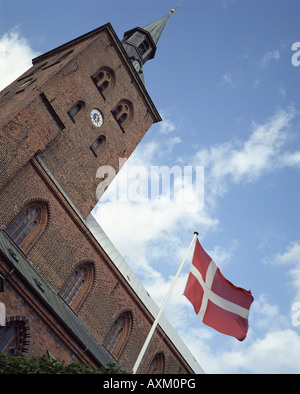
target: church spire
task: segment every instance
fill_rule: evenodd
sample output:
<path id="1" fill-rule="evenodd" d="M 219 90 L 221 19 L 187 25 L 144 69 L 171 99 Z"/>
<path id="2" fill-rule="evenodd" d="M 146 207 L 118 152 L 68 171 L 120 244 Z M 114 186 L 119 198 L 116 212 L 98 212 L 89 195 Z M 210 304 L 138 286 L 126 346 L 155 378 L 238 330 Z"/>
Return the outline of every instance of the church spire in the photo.
<path id="1" fill-rule="evenodd" d="M 170 12 L 168 15 L 152 23 L 147 25 L 148 26 L 143 27 L 143 29 L 149 32 L 155 44 L 156 46 L 158 42 L 158 41 L 171 14 Z"/>
<path id="2" fill-rule="evenodd" d="M 169 14 L 161 18 L 154 22 L 149 24 L 142 28 L 138 27 L 125 32 L 122 42 L 124 48 L 131 61 L 143 82 L 144 82 L 143 73 L 143 69 L 142 67 L 145 62 L 153 58 L 154 58 L 157 47 L 157 44 L 164 29 L 170 15 L 176 11 L 172 9 Z"/>

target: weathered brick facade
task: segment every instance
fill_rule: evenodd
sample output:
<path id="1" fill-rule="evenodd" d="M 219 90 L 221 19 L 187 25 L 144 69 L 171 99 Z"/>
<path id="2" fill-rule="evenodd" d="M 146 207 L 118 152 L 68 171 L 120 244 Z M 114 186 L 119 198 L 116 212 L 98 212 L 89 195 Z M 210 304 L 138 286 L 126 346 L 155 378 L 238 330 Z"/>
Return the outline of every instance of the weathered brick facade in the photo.
<path id="1" fill-rule="evenodd" d="M 49 312 L 23 283 L 16 275 L 9 274 L 10 270 L 7 270 L 8 267 L 2 259 L 0 259 L 1 275 L 4 276 L 9 275 L 5 280 L 4 291 L 0 293 L 0 301 L 5 304 L 7 311 L 7 325 L 11 321 L 17 320 L 21 326 L 21 331 L 25 330 L 24 338 L 21 339 L 23 343 L 17 355 L 41 357 L 50 353 L 58 359 L 67 363 L 74 362 L 88 363 L 90 362 L 94 364 L 92 359 L 85 355 L 76 342 L 66 335 L 65 328 L 59 325 Z"/>
<path id="2" fill-rule="evenodd" d="M 33 60 L 33 67 L 3 91 L 0 98 L 1 106 L 1 171 L 0 186 L 5 183 L 38 152 L 59 183 L 85 218 L 97 202 L 96 189 L 100 181 L 96 177 L 96 172 L 99 166 L 108 165 L 113 167 L 117 173 L 119 169 L 119 158 L 128 158 L 151 125 L 161 119 L 138 76 L 133 73 L 131 63 L 124 60 L 123 48 L 117 40 L 110 25 L 107 25 Z M 132 104 L 132 118 L 121 128 L 111 112 L 122 99 Z M 111 72 L 111 86 L 101 95 L 91 78 L 102 68 L 108 68 Z M 93 108 L 99 108 L 103 114 L 104 122 L 102 127 L 98 128 L 91 123 L 90 112 Z M 105 136 L 105 141 L 95 156 L 90 148 L 99 136 Z M 72 118 L 68 113 L 79 100 L 82 104 L 80 111 Z"/>
<path id="3" fill-rule="evenodd" d="M 86 225 L 84 220 L 96 203 L 96 188 L 101 180 L 95 178 L 98 166 L 109 165 L 118 171 L 119 159 L 130 155 L 151 125 L 161 119 L 111 26 L 108 24 L 33 60 L 33 67 L 0 93 L 1 115 L 0 154 L 0 225 L 14 240 L 37 272 L 48 284 L 56 295 L 58 304 L 66 299 L 63 293 L 72 277 L 83 267 L 85 279 L 78 288 L 79 294 L 68 308 L 81 321 L 101 348 L 118 317 L 125 313 L 131 316 L 130 327 L 126 341 L 111 353 L 123 369 L 131 370 L 153 321 L 153 317 L 104 250 Z M 100 363 L 82 349 L 82 343 L 65 327 L 64 316 L 57 317 L 43 298 L 42 286 L 32 293 L 30 280 L 18 275 L 18 262 L 13 262 L 16 270 L 10 274 L 8 250 L 1 252 L 0 269 L 3 291 L 0 291 L 0 301 L 6 305 L 8 320 L 18 315 L 30 333 L 26 339 L 25 354 L 40 356 L 48 351 L 60 360 Z M 192 373 L 193 369 L 162 330 L 158 328 L 140 370 L 145 373 L 154 354 L 159 351 L 164 357 L 163 373 Z M 39 221 L 26 239 L 18 243 L 10 231 L 19 214 L 33 204 L 39 213 Z M 93 108 L 99 109 L 103 116 L 103 124 L 98 128 L 91 122 L 90 113 Z M 125 122 L 121 122 L 117 115 L 121 108 L 127 111 Z M 105 81 L 100 90 L 97 79 Z"/>

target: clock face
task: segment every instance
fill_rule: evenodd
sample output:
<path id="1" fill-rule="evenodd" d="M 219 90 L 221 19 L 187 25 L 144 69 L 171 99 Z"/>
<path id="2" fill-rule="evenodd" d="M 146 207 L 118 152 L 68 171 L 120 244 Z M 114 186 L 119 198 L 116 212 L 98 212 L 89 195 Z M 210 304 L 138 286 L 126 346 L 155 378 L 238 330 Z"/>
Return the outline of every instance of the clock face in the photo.
<path id="1" fill-rule="evenodd" d="M 136 60 L 135 59 L 132 63 L 135 68 L 137 72 L 140 71 L 141 66 L 139 62 Z"/>
<path id="2" fill-rule="evenodd" d="M 91 120 L 94 126 L 99 127 L 103 124 L 103 116 L 101 112 L 97 109 L 92 109 L 92 110 L 90 114 Z"/>

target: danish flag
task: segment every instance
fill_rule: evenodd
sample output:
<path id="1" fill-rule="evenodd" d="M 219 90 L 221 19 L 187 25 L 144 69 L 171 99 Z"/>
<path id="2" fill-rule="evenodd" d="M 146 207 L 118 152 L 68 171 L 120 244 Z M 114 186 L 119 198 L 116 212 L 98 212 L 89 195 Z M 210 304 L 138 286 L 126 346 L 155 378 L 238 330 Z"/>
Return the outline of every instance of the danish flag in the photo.
<path id="1" fill-rule="evenodd" d="M 215 263 L 201 246 L 197 238 L 190 271 L 184 293 L 187 298 L 192 304 L 197 315 L 203 323 L 211 327 L 224 334 L 232 336 L 241 341 L 245 339 L 248 329 L 248 318 L 250 306 L 254 300 L 250 291 L 246 291 L 245 289 L 235 286 L 224 277 Z"/>

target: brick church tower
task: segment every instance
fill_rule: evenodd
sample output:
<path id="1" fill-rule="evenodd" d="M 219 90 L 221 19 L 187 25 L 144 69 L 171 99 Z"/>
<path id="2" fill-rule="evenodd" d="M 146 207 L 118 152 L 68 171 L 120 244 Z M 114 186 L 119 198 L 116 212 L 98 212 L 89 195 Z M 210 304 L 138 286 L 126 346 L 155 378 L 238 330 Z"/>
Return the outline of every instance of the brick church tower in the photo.
<path id="1" fill-rule="evenodd" d="M 109 23 L 34 59 L 32 67 L 0 93 L 0 280 L 0 300 L 6 311 L 5 325 L 0 327 L 0 350 L 10 354 L 36 356 L 48 354 L 60 360 L 91 363 L 96 367 L 113 362 L 130 371 L 157 312 L 156 306 L 103 231 L 90 214 L 97 201 L 96 190 L 101 180 L 95 177 L 99 166 L 112 166 L 118 173 L 120 157 L 128 158 L 152 124 L 162 120 L 144 85 L 143 64 L 154 57 L 158 41 L 170 14 L 144 27 L 129 30 L 120 41 Z M 155 336 L 139 372 L 192 373 L 201 369 L 168 322 L 163 320 Z"/>

